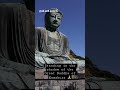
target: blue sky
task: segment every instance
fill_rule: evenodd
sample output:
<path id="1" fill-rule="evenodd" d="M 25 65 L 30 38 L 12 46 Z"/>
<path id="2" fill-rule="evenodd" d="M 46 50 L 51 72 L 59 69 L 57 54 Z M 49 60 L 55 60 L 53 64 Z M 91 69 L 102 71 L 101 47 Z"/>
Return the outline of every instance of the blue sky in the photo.
<path id="1" fill-rule="evenodd" d="M 87 23 L 86 34 L 87 32 L 86 39 L 86 56 L 90 57 L 90 58 L 97 66 L 103 70 L 106 70 L 116 74 L 119 74 L 120 76 L 120 11 L 119 13 L 120 7 L 120 0 L 86 0 L 86 13 L 87 11 L 86 18 Z"/>
<path id="2" fill-rule="evenodd" d="M 83 57 L 85 56 L 85 0 L 68 0 L 70 1 L 66 0 L 34 0 L 36 1 L 35 4 L 35 26 L 38 27 L 44 27 L 44 14 L 46 13 L 40 13 L 39 10 L 47 10 L 51 8 L 58 8 L 61 12 L 62 10 L 63 16 L 63 18 L 61 26 L 59 27 L 59 31 L 65 34 L 68 38 L 70 45 L 70 47 L 73 51 L 76 54 Z"/>

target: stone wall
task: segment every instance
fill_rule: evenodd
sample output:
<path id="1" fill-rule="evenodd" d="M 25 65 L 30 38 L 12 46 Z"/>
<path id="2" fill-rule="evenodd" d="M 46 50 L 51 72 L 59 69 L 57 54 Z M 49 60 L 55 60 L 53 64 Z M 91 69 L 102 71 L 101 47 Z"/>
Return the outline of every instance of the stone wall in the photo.
<path id="1" fill-rule="evenodd" d="M 35 90 L 68 90 L 66 89 L 71 90 L 85 90 L 85 80 L 39 80 L 35 82 Z"/>

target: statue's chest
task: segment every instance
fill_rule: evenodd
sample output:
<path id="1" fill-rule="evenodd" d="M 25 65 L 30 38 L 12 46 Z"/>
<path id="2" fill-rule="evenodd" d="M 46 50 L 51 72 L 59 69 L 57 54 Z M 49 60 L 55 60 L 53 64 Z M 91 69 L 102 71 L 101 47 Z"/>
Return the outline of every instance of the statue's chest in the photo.
<path id="1" fill-rule="evenodd" d="M 47 40 L 47 44 L 49 48 L 50 49 L 54 51 L 59 51 L 61 46 L 60 42 L 60 38 L 57 37 L 59 36 L 54 36 L 48 35 Z"/>
<path id="2" fill-rule="evenodd" d="M 60 48 L 60 40 L 58 39 L 53 38 L 49 37 L 48 38 L 48 42 L 47 43 L 50 49 L 53 50 L 58 51 Z"/>
<path id="3" fill-rule="evenodd" d="M 52 38 L 57 40 L 58 39 L 60 38 L 60 34 L 57 33 L 59 32 L 51 32 L 53 33 L 49 32 L 47 35 Z"/>

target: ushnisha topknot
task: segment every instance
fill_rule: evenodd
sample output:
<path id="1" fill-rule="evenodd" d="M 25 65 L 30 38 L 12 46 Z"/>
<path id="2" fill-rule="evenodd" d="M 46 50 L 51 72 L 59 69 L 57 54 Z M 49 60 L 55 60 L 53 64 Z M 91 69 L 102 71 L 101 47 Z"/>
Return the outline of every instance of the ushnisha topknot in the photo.
<path id="1" fill-rule="evenodd" d="M 50 13 L 55 12 L 59 13 L 63 18 L 63 13 L 59 10 L 56 8 L 53 8 L 49 9 L 49 12 L 46 12 L 45 15 L 45 22 Z"/>
<path id="2" fill-rule="evenodd" d="M 47 11 L 45 15 L 51 13 L 51 12 L 55 12 L 60 13 L 60 14 L 63 18 L 63 14 L 59 9 L 55 8 L 51 8 L 51 10 L 50 8 L 48 13 Z"/>

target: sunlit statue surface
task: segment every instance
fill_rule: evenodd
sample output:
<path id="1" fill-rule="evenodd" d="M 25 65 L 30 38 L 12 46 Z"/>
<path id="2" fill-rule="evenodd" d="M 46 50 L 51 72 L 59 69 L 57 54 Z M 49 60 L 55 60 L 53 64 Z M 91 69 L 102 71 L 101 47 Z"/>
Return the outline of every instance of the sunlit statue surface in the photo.
<path id="1" fill-rule="evenodd" d="M 45 25 L 44 29 L 43 27 L 36 28 L 36 36 L 35 40 L 36 46 L 35 53 L 36 67 L 40 68 L 45 66 L 43 65 L 46 64 L 59 64 L 57 63 L 62 64 L 78 64 L 78 68 L 79 70 L 79 66 L 84 66 L 85 62 L 81 60 L 71 60 L 70 56 L 69 58 L 70 50 L 68 40 L 66 36 L 62 33 L 58 31 L 58 27 L 60 26 L 63 16 L 63 14 L 57 9 L 51 9 L 50 12 L 46 12 L 45 17 Z"/>

